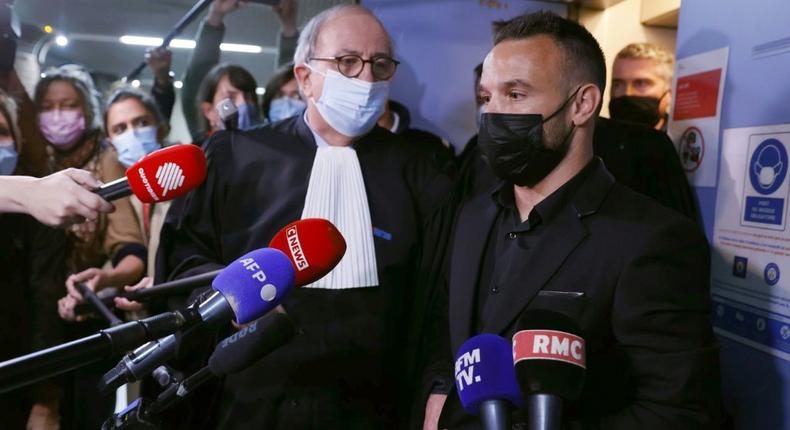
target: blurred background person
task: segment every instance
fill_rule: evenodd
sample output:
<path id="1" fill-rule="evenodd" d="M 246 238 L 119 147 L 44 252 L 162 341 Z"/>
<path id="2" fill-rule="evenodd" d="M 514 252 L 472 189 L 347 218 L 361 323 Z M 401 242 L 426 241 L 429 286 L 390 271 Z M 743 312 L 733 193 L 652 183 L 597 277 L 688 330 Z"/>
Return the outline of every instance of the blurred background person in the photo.
<path id="1" fill-rule="evenodd" d="M 19 213 L 0 213 L 0 272 L 4 275 L 0 280 L 0 288 L 4 296 L 0 304 L 0 361 L 6 360 L 60 343 L 64 340 L 64 328 L 55 311 L 58 298 L 62 294 L 65 275 L 65 236 L 63 231 L 44 226 L 29 215 Z M 27 387 L 21 390 L 0 395 L 0 416 L 3 428 L 14 429 L 58 429 L 60 425 L 60 410 L 63 391 L 61 378 L 52 378 Z M 0 180 L 8 177 L 15 170 L 21 148 L 22 140 L 16 119 L 17 108 L 15 102 L 4 93 L 0 92 Z"/>
<path id="2" fill-rule="evenodd" d="M 105 183 L 123 176 L 126 169 L 119 163 L 117 153 L 103 141 L 99 98 L 89 74 L 82 66 L 67 65 L 47 71 L 37 85 L 34 99 L 38 115 L 39 129 L 47 145 L 48 168 L 53 171 L 69 168 L 80 168 L 91 172 Z M 73 226 L 67 230 L 66 261 L 67 278 L 66 283 L 67 296 L 58 301 L 58 311 L 62 318 L 73 322 L 74 318 L 68 311 L 81 296 L 74 285 L 80 281 L 95 292 L 109 285 L 123 285 L 135 283 L 143 275 L 146 253 L 143 239 L 135 220 L 133 209 L 128 198 L 115 200 L 116 212 L 100 216 L 97 220 Z M 64 421 L 73 428 L 98 428 L 114 406 L 114 396 L 100 396 L 95 385 L 111 361 L 102 361 L 79 369 L 68 375 L 64 412 Z M 67 325 L 67 338 L 77 338 L 93 333 L 106 325 L 97 321 Z"/>
<path id="3" fill-rule="evenodd" d="M 226 15 L 247 4 L 238 0 L 214 0 L 210 6 L 207 16 L 198 29 L 195 49 L 189 61 L 183 81 L 182 95 L 184 116 L 191 136 L 194 143 L 201 143 L 213 132 L 223 128 L 215 107 L 222 100 L 230 98 L 239 110 L 239 122 L 241 130 L 256 125 L 263 117 L 258 107 L 257 84 L 252 74 L 242 66 L 230 64 L 220 64 L 221 45 L 225 32 L 224 20 Z M 278 17 L 282 26 L 277 64 L 282 65 L 292 60 L 298 36 L 296 25 L 296 12 L 297 4 L 295 0 L 282 0 L 278 6 L 272 8 Z"/>
<path id="4" fill-rule="evenodd" d="M 609 104 L 609 111 L 612 119 L 666 131 L 672 97 L 671 91 L 674 66 L 674 54 L 661 46 L 649 43 L 632 43 L 623 48 L 616 56 L 612 71 L 612 81 L 611 98 Z"/>
<path id="5" fill-rule="evenodd" d="M 266 85 L 261 105 L 262 111 L 266 119 L 270 122 L 276 122 L 296 115 L 303 112 L 306 108 L 306 103 L 302 100 L 294 74 L 293 69 L 293 63 L 289 63 L 279 69 Z"/>

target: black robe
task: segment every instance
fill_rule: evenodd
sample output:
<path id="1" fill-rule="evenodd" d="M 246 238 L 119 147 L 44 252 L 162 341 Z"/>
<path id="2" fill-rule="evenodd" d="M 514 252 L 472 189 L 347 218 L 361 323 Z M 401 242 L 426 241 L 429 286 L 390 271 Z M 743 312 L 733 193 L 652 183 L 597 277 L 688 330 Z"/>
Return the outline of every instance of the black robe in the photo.
<path id="1" fill-rule="evenodd" d="M 366 188 L 372 224 L 381 233 L 373 235 L 380 286 L 342 290 L 296 289 L 284 302 L 285 309 L 296 320 L 300 333 L 294 340 L 246 370 L 226 378 L 218 400 L 219 410 L 201 410 L 199 416 L 209 416 L 210 426 L 221 428 L 322 428 L 403 428 L 398 421 L 407 417 L 396 405 L 410 400 L 403 395 L 414 374 L 416 348 L 431 289 L 425 287 L 434 273 L 449 234 L 451 179 L 440 173 L 435 161 L 388 131 L 377 127 L 354 143 Z M 205 145 L 209 171 L 203 186 L 172 205 L 162 232 L 162 239 L 157 258 L 157 280 L 174 279 L 224 266 L 250 250 L 265 247 L 278 230 L 301 217 L 316 148 L 313 135 L 301 116 L 245 132 L 218 132 Z"/>

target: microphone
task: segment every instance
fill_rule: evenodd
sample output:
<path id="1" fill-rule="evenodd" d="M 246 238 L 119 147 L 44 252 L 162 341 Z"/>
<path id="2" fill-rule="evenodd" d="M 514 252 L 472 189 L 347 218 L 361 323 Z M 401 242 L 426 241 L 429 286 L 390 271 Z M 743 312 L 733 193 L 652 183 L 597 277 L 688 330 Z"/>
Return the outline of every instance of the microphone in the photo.
<path id="1" fill-rule="evenodd" d="M 511 406 L 521 407 L 523 403 L 521 393 L 517 384 L 512 355 L 511 346 L 508 341 L 499 336 L 491 334 L 481 334 L 468 339 L 459 349 L 455 363 L 455 379 L 457 391 L 464 410 L 471 415 L 480 417 L 484 430 L 511 430 Z"/>
<path id="2" fill-rule="evenodd" d="M 513 357 L 517 379 L 527 404 L 528 428 L 535 430 L 558 430 L 562 428 L 562 414 L 563 402 L 577 400 L 584 386 L 586 364 L 585 341 L 580 335 L 581 331 L 577 323 L 569 317 L 558 312 L 541 309 L 524 311 L 517 324 L 518 330 L 513 337 Z"/>
<path id="3" fill-rule="evenodd" d="M 238 130 L 238 126 L 239 116 L 238 109 L 234 103 L 229 99 L 224 99 L 217 104 L 215 108 L 221 120 L 225 130 L 230 131 L 234 131 Z"/>
<path id="4" fill-rule="evenodd" d="M 170 312 L 135 321 L 120 324 L 83 338 L 35 352 L 0 363 L 0 394 L 54 376 L 58 375 L 135 347 L 144 342 L 159 338 L 191 324 L 200 319 L 199 315 L 191 309 L 183 311 Z"/>
<path id="5" fill-rule="evenodd" d="M 291 340 L 295 334 L 294 324 L 286 314 L 273 313 L 256 320 L 219 343 L 209 359 L 209 364 L 181 382 L 172 384 L 153 401 L 149 401 L 144 398 L 139 398 L 122 411 L 110 417 L 103 425 L 102 429 L 143 428 L 161 428 L 161 421 L 156 415 L 183 399 L 211 378 L 236 373 L 248 367 Z"/>
<path id="6" fill-rule="evenodd" d="M 288 256 L 295 270 L 294 286 L 299 287 L 315 282 L 330 272 L 341 261 L 346 249 L 346 243 L 342 235 L 332 223 L 325 219 L 314 218 L 295 221 L 282 228 L 269 243 L 269 247 L 280 250 Z M 208 285 L 223 270 L 217 270 L 155 285 L 150 288 L 115 294 L 101 298 L 102 303 L 112 307 L 115 297 L 122 297 L 136 301 L 142 301 L 180 294 Z M 76 306 L 75 313 L 81 315 L 92 311 L 90 304 L 84 303 Z"/>
<path id="7" fill-rule="evenodd" d="M 273 313 L 257 320 L 220 342 L 210 357 L 207 365 L 189 377 L 179 384 L 175 384 L 163 392 L 150 407 L 150 413 L 159 413 L 181 399 L 185 397 L 213 377 L 232 374 L 242 371 L 289 341 L 295 336 L 296 330 L 294 324 L 286 314 L 280 313 Z"/>
<path id="8" fill-rule="evenodd" d="M 269 246 L 283 251 L 290 259 L 295 270 L 295 284 L 300 287 L 314 282 L 320 279 L 330 272 L 341 260 L 346 250 L 346 243 L 342 235 L 336 227 L 328 220 L 319 218 L 297 220 L 282 228 L 270 241 Z"/>
<path id="9" fill-rule="evenodd" d="M 189 144 L 178 144 L 154 151 L 130 166 L 126 172 L 126 176 L 105 184 L 93 191 L 107 201 L 119 199 L 133 194 L 144 203 L 152 203 L 171 200 L 180 197 L 200 185 L 206 177 L 207 163 L 204 153 L 198 146 Z"/>
<path id="10" fill-rule="evenodd" d="M 196 306 L 201 322 L 207 325 L 214 325 L 234 319 L 238 324 L 244 324 L 264 315 L 276 307 L 294 286 L 294 270 L 289 260 L 281 251 L 270 248 L 263 248 L 246 254 L 227 266 L 213 281 L 212 286 L 214 293 Z M 99 385 L 101 391 L 117 388 L 125 383 L 139 380 L 160 365 L 175 356 L 178 345 L 178 338 L 172 334 L 163 338 L 144 344 L 126 356 L 110 371 L 105 374 Z"/>

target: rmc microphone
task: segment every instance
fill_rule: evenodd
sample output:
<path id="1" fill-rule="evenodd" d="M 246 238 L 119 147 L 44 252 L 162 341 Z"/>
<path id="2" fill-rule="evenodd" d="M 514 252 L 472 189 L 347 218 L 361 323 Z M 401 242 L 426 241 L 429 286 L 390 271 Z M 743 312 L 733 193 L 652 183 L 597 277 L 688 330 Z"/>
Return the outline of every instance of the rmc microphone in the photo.
<path id="1" fill-rule="evenodd" d="M 105 184 L 93 191 L 107 201 L 119 199 L 133 194 L 144 203 L 153 203 L 171 200 L 184 195 L 201 184 L 206 176 L 207 164 L 205 156 L 201 148 L 191 144 L 178 144 L 154 151 L 130 166 L 126 172 L 126 176 Z"/>
<path id="2" fill-rule="evenodd" d="M 520 407 L 524 404 L 516 379 L 510 343 L 502 337 L 491 334 L 482 334 L 473 337 L 464 342 L 457 354 L 455 364 L 455 379 L 458 395 L 465 411 L 471 415 L 478 416 L 485 430 L 511 430 L 511 412 L 513 406 Z"/>
<path id="3" fill-rule="evenodd" d="M 294 276 L 293 266 L 287 256 L 277 249 L 263 248 L 246 254 L 227 266 L 213 281 L 212 286 L 215 292 L 199 304 L 197 309 L 203 323 L 214 325 L 234 319 L 238 324 L 245 324 L 264 315 L 276 307 L 293 288 Z M 105 374 L 100 384 L 100 390 L 114 389 L 126 382 L 131 382 L 141 379 L 157 367 L 175 356 L 179 342 L 175 335 L 170 335 L 161 339 L 144 344 L 126 356 L 109 372 Z"/>
<path id="4" fill-rule="evenodd" d="M 532 430 L 558 430 L 562 428 L 563 402 L 575 401 L 580 395 L 584 385 L 586 365 L 585 343 L 578 325 L 573 319 L 559 312 L 541 309 L 524 311 L 516 326 L 518 331 L 513 335 L 513 358 L 517 378 L 527 405 L 528 428 Z"/>

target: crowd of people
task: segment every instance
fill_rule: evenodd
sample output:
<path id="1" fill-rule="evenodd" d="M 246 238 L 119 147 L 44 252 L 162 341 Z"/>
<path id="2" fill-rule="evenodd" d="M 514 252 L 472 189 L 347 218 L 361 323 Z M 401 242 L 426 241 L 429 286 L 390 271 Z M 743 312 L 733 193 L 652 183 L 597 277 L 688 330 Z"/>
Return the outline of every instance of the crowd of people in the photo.
<path id="1" fill-rule="evenodd" d="M 674 56 L 663 48 L 645 43 L 629 44 L 616 57 L 612 76 L 607 78 L 601 50 L 594 38 L 578 24 L 543 11 L 494 24 L 493 48 L 472 76 L 479 131 L 458 154 L 439 136 L 411 127 L 409 111 L 388 88 L 399 64 L 388 32 L 371 11 L 357 5 L 339 5 L 314 16 L 301 30 L 296 26 L 297 0 L 285 0 L 272 8 L 281 22 L 277 68 L 260 101 L 254 75 L 241 66 L 220 62 L 225 17 L 244 5 L 237 0 L 214 0 L 200 27 L 179 95 L 192 142 L 203 149 L 208 160 L 207 179 L 197 190 L 172 202 L 144 203 L 132 196 L 107 203 L 91 190 L 124 176 L 127 167 L 166 145 L 176 96 L 168 49 L 152 49 L 146 56 L 153 79 L 149 92 L 119 83 L 109 94 L 98 94 L 87 67 L 70 64 L 45 70 L 30 98 L 13 70 L 0 74 L 0 259 L 6 298 L 0 308 L 1 361 L 97 332 L 108 324 L 96 315 L 76 311 L 84 301 L 78 283 L 100 294 L 115 289 L 130 291 L 220 268 L 268 242 L 282 226 L 301 218 L 328 218 L 347 236 L 349 257 L 340 262 L 346 274 L 296 290 L 282 305 L 300 329 L 297 338 L 242 372 L 226 377 L 165 416 L 168 428 L 426 428 L 477 428 L 461 408 L 453 387 L 452 356 L 465 338 L 483 331 L 512 336 L 514 319 L 542 290 L 583 291 L 588 304 L 577 317 L 587 338 L 590 381 L 579 403 L 565 412 L 568 423 L 616 428 L 716 428 L 719 424 L 717 350 L 708 320 L 707 245 L 698 225 L 695 200 L 666 131 Z M 113 412 L 115 397 L 97 391 L 98 380 L 119 358 L 113 357 L 0 397 L 3 428 L 56 429 L 98 428 Z M 202 291 L 173 300 L 143 304 L 116 297 L 115 313 L 130 320 L 189 303 Z M 205 348 L 185 349 L 176 362 L 183 373 L 205 365 Z M 215 106 L 228 98 L 238 109 L 238 131 L 228 131 Z M 605 84 L 611 83 L 610 119 L 599 117 Z M 202 342 L 211 345 L 239 327 L 229 325 Z M 143 395 L 156 389 L 143 381 Z"/>

